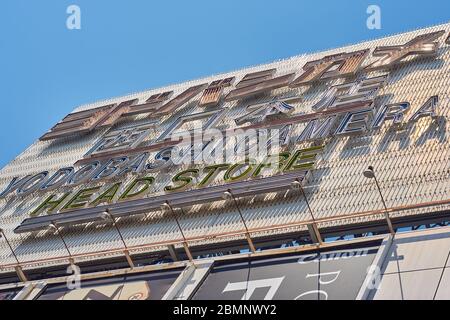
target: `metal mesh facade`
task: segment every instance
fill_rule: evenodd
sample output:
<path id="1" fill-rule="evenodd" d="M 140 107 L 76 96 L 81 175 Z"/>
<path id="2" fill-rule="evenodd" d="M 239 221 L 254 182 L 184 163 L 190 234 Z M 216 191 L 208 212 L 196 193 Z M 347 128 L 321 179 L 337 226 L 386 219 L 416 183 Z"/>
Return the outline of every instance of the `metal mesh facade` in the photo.
<path id="1" fill-rule="evenodd" d="M 382 209 L 377 189 L 373 182 L 363 177 L 361 173 L 369 165 L 374 166 L 388 207 L 394 207 L 446 200 L 450 194 L 450 145 L 449 140 L 450 46 L 444 42 L 450 30 L 450 24 L 445 24 L 323 52 L 298 56 L 280 61 L 174 85 L 80 106 L 74 111 L 81 111 L 134 99 L 144 103 L 150 95 L 171 91 L 178 95 L 190 87 L 230 77 L 236 77 L 236 84 L 248 73 L 277 68 L 276 77 L 294 73 L 299 74 L 306 63 L 333 54 L 403 44 L 421 34 L 445 29 L 445 35 L 440 38 L 438 53 L 435 57 L 410 57 L 390 70 L 387 82 L 379 92 L 374 106 L 390 103 L 409 102 L 413 113 L 431 97 L 439 95 L 437 118 L 426 117 L 395 130 L 388 124 L 377 130 L 371 130 L 363 134 L 343 137 L 331 136 L 324 141 L 325 148 L 307 179 L 305 190 L 316 218 L 336 217 L 347 214 Z M 88 134 L 49 141 L 37 141 L 13 161 L 0 171 L 0 189 L 4 190 L 13 178 L 36 174 L 43 171 L 55 172 L 60 168 L 72 166 L 83 157 L 109 129 L 105 128 Z M 66 255 L 59 239 L 43 231 L 30 234 L 16 234 L 12 231 L 24 220 L 35 207 L 54 192 L 38 192 L 23 197 L 13 194 L 0 200 L 0 225 L 10 240 L 19 258 L 24 261 L 43 259 Z M 276 193 L 249 197 L 238 200 L 249 229 L 294 224 L 310 218 L 306 205 L 297 195 Z M 179 218 L 186 237 L 200 237 L 243 229 L 236 209 L 223 200 L 208 204 L 184 208 L 184 215 Z M 174 221 L 162 212 L 150 212 L 145 216 L 130 217 L 121 221 L 121 228 L 129 247 L 180 238 L 179 231 Z M 120 248 L 121 244 L 115 231 L 103 223 L 92 223 L 63 230 L 65 239 L 73 254 L 78 254 Z M 301 96 L 303 100 L 293 104 L 296 114 L 313 112 L 311 107 L 322 98 L 327 85 L 319 84 L 310 88 L 280 88 L 271 91 L 270 96 Z M 202 94 L 198 95 L 173 113 L 160 117 L 155 128 L 146 139 L 156 139 L 181 116 L 206 111 L 199 103 Z M 234 119 L 242 115 L 248 105 L 266 101 L 266 97 L 220 103 L 220 108 L 226 108 L 226 114 L 215 127 L 222 129 L 236 128 Z M 157 182 L 148 198 L 163 193 L 163 187 L 169 184 L 174 174 L 191 166 L 184 165 L 154 175 Z M 144 114 L 125 118 L 115 128 L 147 123 L 150 119 Z M 321 227 L 350 223 L 361 223 L 381 216 L 364 217 L 322 223 Z M 0 259 L 4 265 L 15 262 L 4 242 L 0 242 Z M 422 214 L 431 211 L 427 208 L 402 211 L 393 216 Z M 293 128 L 293 133 L 300 133 L 307 124 L 299 124 Z M 368 65 L 378 58 L 369 54 L 363 65 Z M 76 192 L 79 188 L 63 187 L 59 190 Z M 382 71 L 371 71 L 368 75 L 375 76 L 387 73 Z M 328 81 L 328 85 L 343 83 L 343 79 Z M 449 209 L 448 204 L 433 208 L 439 210 Z M 224 184 L 219 176 L 212 185 Z M 307 147 L 309 143 L 299 143 L 294 148 Z M 193 123 L 183 125 L 182 130 L 190 129 Z M 225 87 L 224 94 L 229 93 L 232 87 Z M 285 232 L 281 229 L 265 233 Z M 131 181 L 134 177 L 128 176 L 124 181 Z M 81 187 L 95 186 L 93 183 Z M 212 239 L 205 242 L 221 241 Z"/>

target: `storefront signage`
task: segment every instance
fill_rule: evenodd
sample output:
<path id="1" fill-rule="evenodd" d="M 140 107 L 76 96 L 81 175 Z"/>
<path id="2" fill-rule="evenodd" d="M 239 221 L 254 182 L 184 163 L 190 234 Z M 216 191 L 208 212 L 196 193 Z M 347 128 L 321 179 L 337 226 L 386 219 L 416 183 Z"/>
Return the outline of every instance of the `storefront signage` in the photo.
<path id="1" fill-rule="evenodd" d="M 370 50 L 337 54 L 306 63 L 300 75 L 292 74 L 277 76 L 277 69 L 272 69 L 249 73 L 234 85 L 235 76 L 191 87 L 172 98 L 173 91 L 153 95 L 141 104 L 138 98 L 95 109 L 71 114 L 46 134 L 42 140 L 55 140 L 77 133 L 84 133 L 112 126 L 122 117 L 150 112 L 152 120 L 142 125 L 111 129 L 97 141 L 81 160 L 71 167 L 62 168 L 55 172 L 44 171 L 34 175 L 13 178 L 0 194 L 0 198 L 11 196 L 24 197 L 37 192 L 46 193 L 64 187 L 65 192 L 56 192 L 42 200 L 29 214 L 34 217 L 44 213 L 65 212 L 146 197 L 151 192 L 173 193 L 195 188 L 204 188 L 211 184 L 220 173 L 223 184 L 257 178 L 268 169 L 275 175 L 297 170 L 305 172 L 313 168 L 317 155 L 325 148 L 323 140 L 330 137 L 365 133 L 370 130 L 377 130 L 387 122 L 397 125 L 414 122 L 423 117 L 436 117 L 439 100 L 437 95 L 429 97 L 418 105 L 403 101 L 383 105 L 376 108 L 374 103 L 379 91 L 388 80 L 388 74 L 369 77 L 366 73 L 376 70 L 388 70 L 411 56 L 435 56 L 439 47 L 438 39 L 444 34 L 444 30 L 417 36 L 405 44 L 376 48 L 372 54 L 377 60 L 365 67 L 361 66 L 370 54 Z M 238 128 L 218 131 L 217 126 L 228 113 L 229 109 L 218 106 L 220 101 L 242 100 L 260 93 L 283 87 L 313 86 L 320 81 L 353 76 L 357 74 L 366 75 L 352 81 L 330 87 L 313 107 L 311 113 L 293 114 L 292 101 L 300 101 L 302 97 L 280 97 L 255 105 L 249 105 L 242 114 L 233 119 Z M 204 112 L 184 115 L 171 122 L 162 133 L 153 140 L 148 138 L 159 122 L 158 118 L 173 113 L 201 93 L 199 105 L 205 108 Z M 235 135 L 237 129 L 245 133 L 230 146 L 234 154 L 244 154 L 243 161 L 207 161 L 213 153 L 229 147 L 229 135 Z M 200 164 L 172 175 L 171 183 L 154 189 L 157 172 L 188 163 Z M 274 144 L 281 147 L 263 157 L 253 157 L 248 142 L 248 132 L 254 132 L 255 141 L 253 147 L 264 139 L 266 148 Z M 203 120 L 200 132 L 185 132 L 179 136 L 179 130 L 187 123 Z M 301 132 L 295 135 L 293 128 L 299 124 L 306 124 Z M 135 175 L 134 181 L 126 183 L 122 182 L 129 173 Z M 285 151 L 288 145 L 300 145 L 295 152 Z M 234 86 L 230 91 L 225 95 L 225 89 Z M 90 184 L 82 189 L 77 186 Z M 102 182 L 114 178 L 114 182 Z"/>
<path id="2" fill-rule="evenodd" d="M 193 300 L 355 300 L 377 253 L 379 247 L 363 247 L 353 249 L 323 252 L 315 252 L 308 254 L 288 256 L 264 259 L 256 259 L 228 264 L 216 264 L 195 295 Z"/>

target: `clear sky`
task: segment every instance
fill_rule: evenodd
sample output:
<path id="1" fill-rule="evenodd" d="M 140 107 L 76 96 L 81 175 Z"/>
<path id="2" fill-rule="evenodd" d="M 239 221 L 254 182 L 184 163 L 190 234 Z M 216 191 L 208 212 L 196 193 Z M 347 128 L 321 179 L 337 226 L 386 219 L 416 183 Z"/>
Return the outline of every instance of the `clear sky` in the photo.
<path id="1" fill-rule="evenodd" d="M 232 0 L 220 1 L 193 0 L 187 1 L 151 0 L 1 0 L 0 8 L 0 167 L 4 166 L 78 105 L 98 100 L 228 71 L 308 52 L 331 48 L 450 21 L 450 0 L 409 1 L 405 0 L 329 0 L 301 1 Z M 376 3 L 381 9 L 381 30 L 370 30 L 366 27 L 367 7 Z M 81 30 L 70 30 L 66 28 L 67 8 L 72 3 L 81 8 Z"/>

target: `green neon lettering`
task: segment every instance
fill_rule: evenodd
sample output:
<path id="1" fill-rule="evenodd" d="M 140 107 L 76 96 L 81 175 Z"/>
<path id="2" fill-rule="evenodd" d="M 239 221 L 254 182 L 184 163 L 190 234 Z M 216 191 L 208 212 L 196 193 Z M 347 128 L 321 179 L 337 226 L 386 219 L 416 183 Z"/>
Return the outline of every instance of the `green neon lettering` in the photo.
<path id="1" fill-rule="evenodd" d="M 140 178 L 136 179 L 132 182 L 130 184 L 126 189 L 124 193 L 121 195 L 119 199 L 120 201 L 138 197 L 147 191 L 154 181 L 154 177 L 143 177 L 145 178 Z"/>
<path id="2" fill-rule="evenodd" d="M 173 177 L 172 181 L 174 185 L 170 186 L 167 186 L 163 189 L 167 192 L 180 191 L 185 189 L 189 187 L 191 184 L 193 180 L 193 176 L 197 176 L 200 170 L 196 169 L 189 169 L 179 173 Z M 179 184 L 177 186 L 177 183 L 181 183 Z"/>
<path id="3" fill-rule="evenodd" d="M 101 189 L 101 186 L 97 186 L 99 187 L 95 187 L 84 189 L 79 190 L 75 195 L 62 209 L 63 210 L 77 209 L 85 207 L 88 203 L 90 199 L 95 193 L 97 191 Z"/>
<path id="4" fill-rule="evenodd" d="M 248 175 L 253 169 L 254 165 L 254 163 L 246 161 L 246 162 L 234 164 L 225 172 L 224 177 L 224 181 L 229 182 L 233 182 L 245 179 Z M 245 167 L 245 166 L 249 166 L 248 167 L 244 172 L 237 175 L 234 175 L 239 169 Z"/>
<path id="5" fill-rule="evenodd" d="M 319 152 L 323 150 L 324 146 L 315 146 L 309 148 L 296 151 L 288 161 L 282 170 L 284 172 L 298 170 L 308 170 L 312 169 L 315 163 L 316 157 Z"/>
<path id="6" fill-rule="evenodd" d="M 198 186 L 201 187 L 205 186 L 211 183 L 212 181 L 220 171 L 228 169 L 230 166 L 230 164 L 216 164 L 218 165 L 213 165 L 205 167 L 204 170 L 210 171 L 207 174 L 199 184 Z"/>
<path id="7" fill-rule="evenodd" d="M 252 175 L 253 178 L 260 176 L 262 170 L 266 168 L 271 169 L 273 169 L 274 165 L 278 162 L 278 164 L 276 172 L 279 172 L 286 162 L 290 156 L 290 152 L 284 152 L 277 155 L 269 155 L 263 162 L 259 164 L 255 170 Z"/>
<path id="8" fill-rule="evenodd" d="M 102 203 L 106 203 L 110 204 L 114 199 L 118 191 L 120 186 L 123 183 L 119 182 L 110 187 L 93 201 L 90 204 L 90 206 L 94 206 L 94 207 Z"/>
<path id="9" fill-rule="evenodd" d="M 53 200 L 56 196 L 57 195 L 52 195 L 48 197 L 45 201 L 29 214 L 31 215 L 29 216 L 33 217 L 38 215 L 43 211 L 47 209 L 47 213 L 52 213 L 70 194 L 71 193 L 67 193 L 63 195 L 58 199 L 54 200 Z"/>

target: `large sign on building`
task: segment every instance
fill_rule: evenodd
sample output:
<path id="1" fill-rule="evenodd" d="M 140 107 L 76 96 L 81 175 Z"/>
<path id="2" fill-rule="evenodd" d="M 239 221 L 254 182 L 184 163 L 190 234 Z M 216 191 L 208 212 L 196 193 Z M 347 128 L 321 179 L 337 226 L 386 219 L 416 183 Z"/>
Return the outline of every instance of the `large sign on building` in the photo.
<path id="1" fill-rule="evenodd" d="M 365 280 L 378 249 L 377 247 L 366 247 L 357 249 L 323 252 L 299 255 L 294 255 L 256 260 L 248 260 L 230 264 L 216 265 L 195 295 L 193 299 L 202 300 L 355 300 Z"/>
<path id="2" fill-rule="evenodd" d="M 79 107 L 56 124 L 34 144 L 0 172 L 0 224 L 18 249 L 20 258 L 31 260 L 56 253 L 41 249 L 59 241 L 47 233 L 49 225 L 65 226 L 69 244 L 76 252 L 87 252 L 103 248 L 114 248 L 116 241 L 103 218 L 105 212 L 120 220 L 127 241 L 139 245 L 179 239 L 179 229 L 167 227 L 169 218 L 160 209 L 165 205 L 182 210 L 179 221 L 187 238 L 210 237 L 206 240 L 214 243 L 214 235 L 242 228 L 238 210 L 223 199 L 224 191 L 238 198 L 249 229 L 288 225 L 310 219 L 311 210 L 317 219 L 383 208 L 376 187 L 362 176 L 361 171 L 370 165 L 375 167 L 388 207 L 427 203 L 447 199 L 450 193 L 448 128 L 450 83 L 449 24 L 438 26 L 319 53 L 304 55 L 281 61 Z M 290 188 L 293 181 L 301 183 L 309 203 L 299 198 Z M 0 254 L 6 262 L 12 259 L 6 251 Z M 406 214 L 424 213 L 410 210 Z"/>

